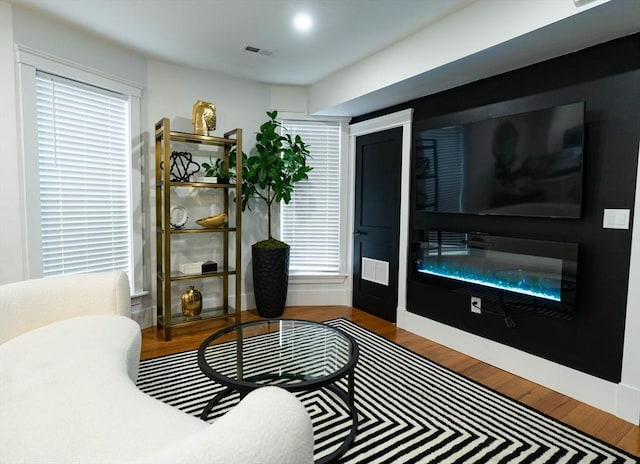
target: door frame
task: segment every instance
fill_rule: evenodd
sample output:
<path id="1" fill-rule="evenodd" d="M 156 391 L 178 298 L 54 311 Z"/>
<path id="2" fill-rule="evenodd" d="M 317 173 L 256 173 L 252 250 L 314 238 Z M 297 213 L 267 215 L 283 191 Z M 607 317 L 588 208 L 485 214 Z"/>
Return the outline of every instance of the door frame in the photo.
<path id="1" fill-rule="evenodd" d="M 406 311 L 406 299 L 409 239 L 410 179 L 412 128 L 413 107 L 386 115 L 351 125 L 349 129 L 349 170 L 350 174 L 349 183 L 348 234 L 347 266 L 350 278 L 353 281 L 353 241 L 355 204 L 355 185 L 356 137 L 402 126 L 401 186 L 400 207 L 398 273 L 398 298 L 396 310 L 397 327 L 405 327 L 404 318 Z"/>

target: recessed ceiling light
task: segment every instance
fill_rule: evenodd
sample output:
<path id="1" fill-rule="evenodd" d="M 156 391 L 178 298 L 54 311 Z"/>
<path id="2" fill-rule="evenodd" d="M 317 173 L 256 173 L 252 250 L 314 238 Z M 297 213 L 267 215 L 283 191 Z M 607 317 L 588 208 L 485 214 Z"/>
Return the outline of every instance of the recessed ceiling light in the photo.
<path id="1" fill-rule="evenodd" d="M 307 32 L 312 28 L 313 24 L 312 18 L 308 14 L 304 13 L 298 13 L 294 18 L 294 25 L 297 30 L 301 32 Z"/>

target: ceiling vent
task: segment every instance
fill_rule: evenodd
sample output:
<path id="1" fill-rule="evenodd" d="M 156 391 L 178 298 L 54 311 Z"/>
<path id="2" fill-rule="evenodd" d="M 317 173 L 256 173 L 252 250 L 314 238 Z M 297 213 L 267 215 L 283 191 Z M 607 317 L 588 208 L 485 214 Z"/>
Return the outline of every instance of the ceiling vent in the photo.
<path id="1" fill-rule="evenodd" d="M 260 48 L 248 45 L 246 45 L 245 47 L 244 45 L 244 50 L 250 52 L 255 53 L 266 56 L 270 56 L 274 53 L 272 51 L 264 49 L 260 49 Z"/>

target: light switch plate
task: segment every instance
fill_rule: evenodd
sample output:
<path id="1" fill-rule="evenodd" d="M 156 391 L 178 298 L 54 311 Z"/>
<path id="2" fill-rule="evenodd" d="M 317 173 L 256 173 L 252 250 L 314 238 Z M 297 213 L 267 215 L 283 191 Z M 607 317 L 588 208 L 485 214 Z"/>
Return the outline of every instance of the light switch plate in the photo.
<path id="1" fill-rule="evenodd" d="M 608 229 L 629 229 L 630 211 L 629 209 L 604 209 L 603 220 L 603 228 Z"/>

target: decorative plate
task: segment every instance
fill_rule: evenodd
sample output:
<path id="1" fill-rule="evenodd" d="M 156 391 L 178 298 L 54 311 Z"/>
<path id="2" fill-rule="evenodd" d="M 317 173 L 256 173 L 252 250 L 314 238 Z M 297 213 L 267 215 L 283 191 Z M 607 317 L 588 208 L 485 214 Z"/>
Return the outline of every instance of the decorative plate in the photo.
<path id="1" fill-rule="evenodd" d="M 177 229 L 182 229 L 186 223 L 188 218 L 187 210 L 181 205 L 176 205 L 171 208 L 170 213 L 170 224 L 172 228 Z"/>

